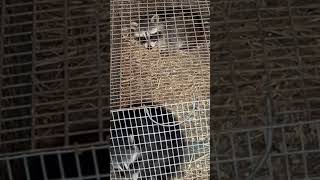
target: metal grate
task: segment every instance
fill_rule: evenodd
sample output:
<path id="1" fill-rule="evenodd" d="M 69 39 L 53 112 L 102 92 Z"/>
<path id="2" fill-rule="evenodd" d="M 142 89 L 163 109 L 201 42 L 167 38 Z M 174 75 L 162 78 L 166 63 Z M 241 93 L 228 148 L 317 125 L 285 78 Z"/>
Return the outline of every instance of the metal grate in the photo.
<path id="1" fill-rule="evenodd" d="M 212 125 L 213 129 L 212 136 L 212 156 L 211 173 L 213 179 L 235 180 L 246 179 L 320 179 L 320 143 L 319 110 L 319 52 L 319 1 L 308 1 L 286 0 L 281 1 L 267 0 L 255 1 L 241 0 L 239 1 L 212 1 L 212 6 L 214 30 L 211 35 L 213 43 L 212 87 Z"/>
<path id="2" fill-rule="evenodd" d="M 111 8 L 111 34 L 112 38 L 111 51 L 111 108 L 116 109 L 128 106 L 132 104 L 139 104 L 155 102 L 162 103 L 171 103 L 186 102 L 209 99 L 209 1 L 205 0 L 189 1 L 182 0 L 176 1 L 164 0 L 158 1 L 122 0 L 112 1 Z"/>
<path id="3" fill-rule="evenodd" d="M 111 175 L 111 179 L 170 179 L 176 178 L 185 179 L 209 179 L 209 155 L 210 151 L 209 124 L 209 100 L 197 101 L 162 106 L 158 105 L 145 104 L 144 106 L 138 105 L 133 108 L 116 110 L 112 111 L 113 118 L 111 122 L 111 166 L 112 164 Z"/>
<path id="4" fill-rule="evenodd" d="M 96 147 L 76 149 L 77 150 L 68 149 L 53 151 L 45 151 L 34 153 L 23 154 L 4 158 L 0 158 L 0 167 L 2 172 L 0 175 L 1 180 L 22 180 L 20 179 L 32 180 L 64 179 L 74 179 L 72 180 L 88 179 L 92 180 L 97 179 L 105 180 L 110 179 L 109 172 L 109 155 L 108 146 L 96 146 Z"/>
<path id="5" fill-rule="evenodd" d="M 109 8 L 105 1 L 85 0 L 35 0 L 31 1 L 23 0 L 2 0 L 0 6 L 0 118 L 0 180 L 25 179 L 28 171 L 20 168 L 26 168 L 25 163 L 30 161 L 36 167 L 45 168 L 37 162 L 28 159 L 29 157 L 40 158 L 46 158 L 46 154 L 52 155 L 56 159 L 43 164 L 49 165 L 63 154 L 62 147 L 69 147 L 68 152 L 74 152 L 73 145 L 77 144 L 77 150 L 88 145 L 96 145 L 109 144 L 106 140 L 109 133 L 109 126 L 110 112 L 108 104 L 109 80 L 109 64 L 108 60 L 109 52 L 108 22 Z M 98 151 L 98 147 L 92 149 L 87 153 Z M 46 178 L 41 178 L 40 172 L 38 179 L 50 179 L 50 175 Z M 109 162 L 105 162 L 104 167 L 108 169 Z M 23 177 L 16 177 L 21 172 Z M 28 154 L 32 151 L 37 151 L 37 153 Z M 94 176 L 90 179 L 100 179 Z M 107 155 L 102 160 L 108 159 Z M 50 149 L 55 151 L 46 152 Z"/>

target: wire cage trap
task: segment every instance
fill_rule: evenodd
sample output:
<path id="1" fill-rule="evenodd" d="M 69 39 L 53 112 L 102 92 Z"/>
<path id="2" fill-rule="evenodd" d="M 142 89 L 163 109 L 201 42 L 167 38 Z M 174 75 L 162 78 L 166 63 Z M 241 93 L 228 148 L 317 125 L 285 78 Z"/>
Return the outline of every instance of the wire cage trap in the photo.
<path id="1" fill-rule="evenodd" d="M 111 123 L 111 179 L 209 179 L 209 127 L 208 123 L 209 95 L 209 1 L 204 0 L 190 1 L 182 0 L 176 1 L 162 0 L 158 1 L 126 0 L 112 0 L 111 5 L 111 43 L 111 105 L 113 117 Z M 194 150 L 198 147 L 199 151 Z"/>
<path id="2" fill-rule="evenodd" d="M 126 1 L 112 1 L 111 16 L 112 41 L 111 48 L 111 104 L 113 119 L 111 123 L 111 136 L 112 142 L 111 155 L 114 162 L 111 177 L 115 179 L 127 178 L 158 179 L 171 179 L 175 178 L 190 179 L 208 179 L 208 169 L 201 169 L 191 162 L 187 163 L 191 156 L 191 144 L 198 141 L 208 146 L 208 139 L 200 141 L 201 137 L 208 136 L 208 116 L 204 117 L 197 116 L 189 121 L 182 114 L 189 114 L 193 112 L 189 106 L 204 101 L 208 102 L 209 92 L 209 1 Z M 131 159 L 125 163 L 119 164 L 117 158 Z M 207 114 L 208 107 L 203 105 L 202 113 Z M 202 161 L 208 166 L 208 157 L 203 157 Z M 197 132 L 197 127 L 204 130 L 192 134 L 192 129 Z M 207 146 L 202 153 L 210 153 Z M 204 124 L 196 126 L 196 122 Z"/>
<path id="3" fill-rule="evenodd" d="M 209 155 L 210 151 L 209 124 L 209 101 L 196 101 L 163 106 L 155 105 L 148 105 L 131 108 L 112 111 L 113 119 L 111 122 L 111 171 L 111 179 L 192 179 L 209 179 Z"/>

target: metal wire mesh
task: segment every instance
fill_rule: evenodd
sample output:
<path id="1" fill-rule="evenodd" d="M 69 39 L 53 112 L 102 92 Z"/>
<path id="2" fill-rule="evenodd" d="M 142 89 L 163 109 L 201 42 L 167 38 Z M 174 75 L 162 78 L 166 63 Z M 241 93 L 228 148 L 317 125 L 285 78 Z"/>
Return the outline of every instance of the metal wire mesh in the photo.
<path id="1" fill-rule="evenodd" d="M 111 141 L 112 179 L 171 179 L 175 178 L 188 179 L 208 179 L 209 167 L 208 161 L 209 145 L 208 107 L 209 91 L 209 1 L 204 0 L 190 1 L 181 0 L 177 1 L 163 0 L 159 1 L 125 0 L 113 0 L 111 7 L 111 103 L 113 118 L 111 125 Z M 190 151 L 195 147 L 200 147 L 201 151 Z M 192 161 L 193 156 L 197 157 L 196 163 Z M 171 125 L 163 125 L 163 123 L 171 123 Z"/>
<path id="2" fill-rule="evenodd" d="M 111 175 L 111 179 L 173 179 L 173 177 L 183 179 L 209 179 L 209 155 L 210 151 L 209 144 L 209 100 L 203 100 L 162 106 L 158 105 L 152 105 L 138 106 L 133 108 L 116 110 L 112 111 L 113 118 L 111 122 L 111 158 L 112 164 Z"/>
<path id="3" fill-rule="evenodd" d="M 102 141 L 106 133 L 105 124 L 108 117 L 107 96 L 104 92 L 108 90 L 107 46 L 105 42 L 107 34 L 106 27 L 106 12 L 102 11 L 103 3 L 92 1 L 68 1 L 59 0 L 50 2 L 44 1 L 25 2 L 19 1 L 2 1 L 1 24 L 1 47 L 3 54 L 1 58 L 1 123 L 1 152 L 8 152 L 68 145 L 73 144 L 75 140 L 84 143 Z M 92 138 L 79 140 L 78 136 L 85 136 Z"/>
<path id="4" fill-rule="evenodd" d="M 64 146 L 69 147 L 70 152 L 74 151 L 71 146 L 78 143 L 79 148 L 90 143 L 95 144 L 109 144 L 105 141 L 109 132 L 109 125 L 110 111 L 108 106 L 109 78 L 109 66 L 108 62 L 109 50 L 108 25 L 109 9 L 105 1 L 85 0 L 74 0 L 70 1 L 60 0 L 36 0 L 32 1 L 22 0 L 2 0 L 0 6 L 0 116 L 0 180 L 24 179 L 27 171 L 19 169 L 25 167 L 29 151 L 35 151 L 39 153 L 30 155 L 38 158 L 47 153 L 43 149 L 60 149 Z M 56 157 L 61 155 L 53 155 L 60 152 L 50 152 L 49 154 Z M 105 162 L 104 168 L 108 168 L 110 162 Z M 30 160 L 37 167 L 45 168 Z M 44 178 L 39 176 L 39 179 L 50 179 L 50 177 Z M 20 178 L 15 176 L 19 176 L 19 172 L 23 173 Z M 103 160 L 109 159 L 106 155 Z M 92 152 L 97 151 L 93 147 Z"/>
<path id="5" fill-rule="evenodd" d="M 211 32 L 212 41 L 214 42 L 212 55 L 213 59 L 212 74 L 213 85 L 212 94 L 212 146 L 212 159 L 211 174 L 213 179 L 255 179 L 259 180 L 266 179 L 320 179 L 320 158 L 319 99 L 319 33 L 319 1 L 307 1 L 285 0 L 281 1 L 267 0 L 251 1 L 241 0 L 239 1 L 212 1 L 213 23 L 215 30 Z"/>
<path id="6" fill-rule="evenodd" d="M 120 108 L 139 103 L 141 104 L 154 102 L 163 103 L 170 103 L 187 102 L 195 100 L 204 100 L 209 98 L 209 1 L 205 0 L 189 1 L 182 0 L 176 1 L 160 1 L 118 0 L 111 2 L 111 34 L 112 38 L 111 53 L 111 108 Z"/>
<path id="7" fill-rule="evenodd" d="M 20 180 L 24 179 L 29 180 L 37 180 L 60 179 L 70 179 L 77 180 L 84 179 L 93 180 L 98 179 L 105 180 L 110 179 L 109 172 L 109 153 L 108 146 L 96 146 L 96 147 L 73 149 L 68 149 L 33 153 L 23 154 L 2 158 L 0 158 L 0 167 L 2 172 L 0 175 L 1 180 Z"/>

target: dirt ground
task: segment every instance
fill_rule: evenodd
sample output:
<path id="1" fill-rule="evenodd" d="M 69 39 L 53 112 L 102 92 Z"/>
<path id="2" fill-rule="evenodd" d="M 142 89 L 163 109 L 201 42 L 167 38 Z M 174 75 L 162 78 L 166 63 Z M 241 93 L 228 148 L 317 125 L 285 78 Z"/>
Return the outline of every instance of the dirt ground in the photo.
<path id="1" fill-rule="evenodd" d="M 320 90 L 319 77 L 319 1 L 244 1 L 231 3 L 223 2 L 212 2 L 213 24 L 214 29 L 211 33 L 213 50 L 211 54 L 212 59 L 211 70 L 211 96 L 213 104 L 211 104 L 211 133 L 213 140 L 211 157 L 213 161 L 211 167 L 213 179 L 247 179 L 254 171 L 265 154 L 269 155 L 266 162 L 256 170 L 255 179 L 301 179 L 305 177 L 319 177 L 320 167 L 314 165 L 320 163 L 319 148 L 319 103 L 318 99 Z M 272 106 L 267 105 L 266 97 L 269 92 L 272 100 Z M 273 113 L 267 113 L 269 106 L 273 111 Z M 273 129 L 267 129 L 271 124 Z M 270 122 L 267 117 L 272 117 Z"/>

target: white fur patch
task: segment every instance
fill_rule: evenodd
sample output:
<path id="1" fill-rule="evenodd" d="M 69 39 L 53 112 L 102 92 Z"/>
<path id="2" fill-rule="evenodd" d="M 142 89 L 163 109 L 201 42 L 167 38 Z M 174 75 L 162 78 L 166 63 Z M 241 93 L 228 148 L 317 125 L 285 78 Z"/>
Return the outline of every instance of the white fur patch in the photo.
<path id="1" fill-rule="evenodd" d="M 134 32 L 134 36 L 137 37 L 145 37 L 145 32 L 143 31 L 139 31 L 141 32 Z"/>
<path id="2" fill-rule="evenodd" d="M 150 43 L 151 47 L 155 47 L 157 43 L 157 41 L 151 41 Z"/>

